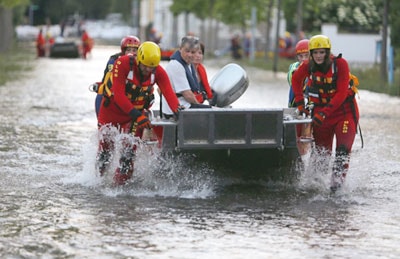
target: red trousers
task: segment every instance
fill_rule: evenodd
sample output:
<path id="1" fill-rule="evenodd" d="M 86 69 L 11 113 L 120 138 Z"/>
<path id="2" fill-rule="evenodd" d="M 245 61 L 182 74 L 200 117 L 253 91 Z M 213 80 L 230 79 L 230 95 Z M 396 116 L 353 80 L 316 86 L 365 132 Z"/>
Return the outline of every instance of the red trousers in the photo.
<path id="1" fill-rule="evenodd" d="M 317 148 L 321 149 L 322 148 L 329 152 L 332 152 L 334 137 L 336 138 L 336 151 L 345 151 L 350 154 L 357 130 L 357 126 L 359 117 L 357 105 L 354 99 L 354 105 L 352 108 L 352 102 L 348 101 L 343 104 L 340 108 L 331 115 L 326 117 L 321 126 L 313 126 L 313 135 L 315 140 L 315 144 Z M 314 113 L 318 113 L 323 108 L 319 107 L 315 107 Z"/>

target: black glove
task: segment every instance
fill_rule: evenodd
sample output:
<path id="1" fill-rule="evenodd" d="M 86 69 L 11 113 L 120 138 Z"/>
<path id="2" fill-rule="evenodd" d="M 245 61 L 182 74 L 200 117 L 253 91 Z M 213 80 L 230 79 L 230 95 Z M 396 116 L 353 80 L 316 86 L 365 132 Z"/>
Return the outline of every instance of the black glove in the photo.
<path id="1" fill-rule="evenodd" d="M 212 91 L 213 96 L 211 100 L 209 100 L 209 104 L 212 106 L 216 106 L 217 102 L 217 93 L 213 91 L 213 93 Z"/>
<path id="2" fill-rule="evenodd" d="M 174 112 L 174 118 L 176 121 L 179 117 L 179 112 L 185 109 L 186 108 L 182 105 L 180 105 L 176 108 L 178 109 Z"/>
<path id="3" fill-rule="evenodd" d="M 151 128 L 151 124 L 149 119 L 148 117 L 144 115 L 140 115 L 136 120 L 134 123 L 134 127 L 137 129 Z"/>
<path id="4" fill-rule="evenodd" d="M 150 128 L 151 126 L 149 118 L 140 111 L 136 109 L 132 109 L 130 113 L 129 114 L 132 118 L 133 119 L 132 132 L 135 132 L 137 129 Z"/>
<path id="5" fill-rule="evenodd" d="M 203 100 L 208 100 L 207 93 L 204 91 L 202 91 L 201 94 L 202 94 Z"/>
<path id="6" fill-rule="evenodd" d="M 313 126 L 320 126 L 322 125 L 325 118 L 326 117 L 324 113 L 323 112 L 319 112 L 315 114 L 314 115 L 312 119 L 312 122 Z"/>
<path id="7" fill-rule="evenodd" d="M 138 117 L 142 115 L 142 112 L 136 109 L 132 109 L 129 113 L 130 117 L 134 120 L 132 121 L 136 121 Z"/>

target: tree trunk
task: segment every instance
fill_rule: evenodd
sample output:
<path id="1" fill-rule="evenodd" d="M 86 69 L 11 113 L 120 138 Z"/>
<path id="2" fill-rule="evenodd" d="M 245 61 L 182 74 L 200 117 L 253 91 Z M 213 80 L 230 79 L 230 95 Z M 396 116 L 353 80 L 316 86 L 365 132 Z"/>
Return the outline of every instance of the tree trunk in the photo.
<path id="1" fill-rule="evenodd" d="M 297 7 L 297 21 L 296 36 L 297 40 L 296 41 L 297 43 L 300 39 L 301 41 L 301 36 L 303 28 L 303 0 L 298 0 Z"/>
<path id="2" fill-rule="evenodd" d="M 277 20 L 276 29 L 275 48 L 274 53 L 273 68 L 273 72 L 275 72 L 275 74 L 278 70 L 279 44 L 279 34 L 280 30 L 281 10 L 281 0 L 277 0 Z"/>
<path id="3" fill-rule="evenodd" d="M 268 61 L 269 59 L 269 58 L 268 54 L 271 49 L 271 45 L 270 41 L 271 41 L 270 35 L 271 27 L 271 17 L 274 0 L 270 0 L 267 8 L 266 23 L 266 37 L 265 54 L 265 60 Z"/>
<path id="4" fill-rule="evenodd" d="M 0 36 L 1 34 L 0 41 L 0 52 L 4 52 L 8 50 L 11 47 L 14 33 L 13 34 L 12 14 L 12 10 L 0 6 Z"/>

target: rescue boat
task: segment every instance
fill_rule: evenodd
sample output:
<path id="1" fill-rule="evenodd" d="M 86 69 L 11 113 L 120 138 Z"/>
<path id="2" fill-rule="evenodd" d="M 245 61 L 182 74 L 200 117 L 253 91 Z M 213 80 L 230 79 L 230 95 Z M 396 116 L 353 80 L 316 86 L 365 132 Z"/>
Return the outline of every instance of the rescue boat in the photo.
<path id="1" fill-rule="evenodd" d="M 81 57 L 81 51 L 78 43 L 73 40 L 66 40 L 60 37 L 55 40 L 55 43 L 51 45 L 50 50 L 49 56 L 52 58 L 77 58 Z"/>
<path id="2" fill-rule="evenodd" d="M 159 111 L 155 111 L 150 121 L 154 127 L 163 127 L 163 135 L 160 147 L 164 152 L 183 153 L 194 155 L 198 159 L 222 168 L 242 174 L 250 173 L 252 177 L 258 175 L 273 175 L 273 171 L 279 176 L 283 171 L 287 172 L 299 157 L 296 144 L 296 124 L 310 123 L 311 119 L 297 119 L 295 108 L 254 109 L 250 108 L 231 108 L 229 105 L 239 98 L 247 89 L 249 81 L 245 70 L 236 64 L 228 64 L 215 75 L 210 82 L 211 87 L 217 95 L 216 108 L 208 109 L 188 109 L 180 112 L 177 120 L 167 120 L 159 117 Z"/>

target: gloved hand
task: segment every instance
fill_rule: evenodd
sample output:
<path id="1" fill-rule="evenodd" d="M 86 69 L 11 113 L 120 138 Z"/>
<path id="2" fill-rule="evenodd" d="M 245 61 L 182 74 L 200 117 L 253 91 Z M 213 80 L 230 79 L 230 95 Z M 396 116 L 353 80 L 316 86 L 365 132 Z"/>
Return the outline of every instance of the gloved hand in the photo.
<path id="1" fill-rule="evenodd" d="M 201 93 L 203 97 L 203 100 L 207 100 L 208 99 L 207 94 L 205 91 L 202 91 Z"/>
<path id="2" fill-rule="evenodd" d="M 148 117 L 144 115 L 140 115 L 136 120 L 134 123 L 134 127 L 137 129 L 151 128 L 151 124 L 149 119 Z"/>
<path id="3" fill-rule="evenodd" d="M 177 120 L 178 120 L 179 116 L 179 112 L 185 109 L 186 108 L 182 105 L 180 105 L 177 107 L 177 111 L 174 112 L 174 119 Z"/>
<path id="4" fill-rule="evenodd" d="M 209 100 L 209 104 L 212 106 L 216 106 L 217 102 L 217 96 L 216 92 L 212 90 L 212 99 Z"/>
<path id="5" fill-rule="evenodd" d="M 134 122 L 133 123 L 133 129 L 135 130 L 143 128 L 150 128 L 151 126 L 149 118 L 140 111 L 136 109 L 132 109 L 130 113 L 129 114 L 132 118 Z"/>
<path id="6" fill-rule="evenodd" d="M 325 118 L 326 117 L 324 113 L 323 112 L 319 112 L 315 114 L 314 115 L 312 119 L 312 125 L 314 126 L 318 126 L 318 127 L 322 125 Z"/>
<path id="7" fill-rule="evenodd" d="M 297 103 L 296 102 L 297 107 L 297 111 L 296 112 L 298 115 L 307 116 L 311 113 L 310 112 L 306 107 L 304 101 L 302 101 Z"/>

